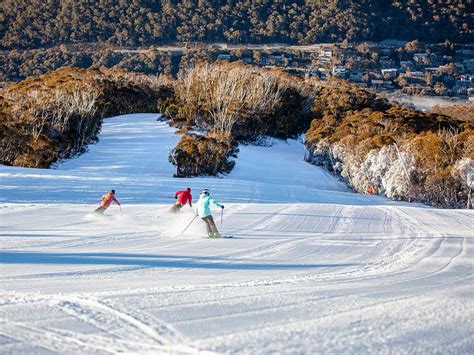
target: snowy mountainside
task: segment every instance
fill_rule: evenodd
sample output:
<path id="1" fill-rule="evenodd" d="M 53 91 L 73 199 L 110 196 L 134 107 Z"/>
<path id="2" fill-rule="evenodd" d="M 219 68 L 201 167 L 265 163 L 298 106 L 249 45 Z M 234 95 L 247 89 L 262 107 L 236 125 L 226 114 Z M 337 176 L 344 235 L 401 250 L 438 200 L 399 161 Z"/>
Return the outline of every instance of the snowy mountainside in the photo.
<path id="1" fill-rule="evenodd" d="M 178 138 L 166 124 L 156 121 L 157 115 L 140 114 L 117 117 L 105 120 L 98 144 L 92 145 L 87 153 L 48 170 L 0 166 L 0 353 L 84 353 L 101 354 L 121 352 L 182 353 L 214 352 L 219 353 L 326 353 L 383 352 L 471 353 L 473 349 L 473 264 L 474 212 L 467 210 L 439 210 L 392 201 L 379 197 L 354 194 L 328 173 L 303 161 L 304 147 L 297 141 L 274 141 L 271 147 L 241 146 L 235 169 L 226 177 L 182 179 L 173 178 L 174 167 L 167 162 L 167 154 Z M 168 213 L 175 190 L 191 186 L 195 199 L 202 188 L 209 188 L 213 196 L 225 206 L 222 225 L 219 211 L 214 212 L 217 226 L 225 234 L 235 234 L 235 239 L 205 239 L 203 222 L 195 220 L 186 233 L 179 235 L 194 216 L 187 205 L 178 216 Z M 101 195 L 112 187 L 116 189 L 123 211 L 113 205 L 102 218 L 91 214 Z"/>

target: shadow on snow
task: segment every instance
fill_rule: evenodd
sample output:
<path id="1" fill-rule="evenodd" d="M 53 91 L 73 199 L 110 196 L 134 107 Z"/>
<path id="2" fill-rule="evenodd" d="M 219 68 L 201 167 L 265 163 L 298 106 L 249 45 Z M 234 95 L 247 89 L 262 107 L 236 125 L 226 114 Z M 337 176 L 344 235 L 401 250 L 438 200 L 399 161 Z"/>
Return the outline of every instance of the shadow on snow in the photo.
<path id="1" fill-rule="evenodd" d="M 343 267 L 354 266 L 359 264 L 291 264 L 267 263 L 263 262 L 259 263 L 250 263 L 243 260 L 219 258 L 220 257 L 206 257 L 179 255 L 128 254 L 122 253 L 52 253 L 30 252 L 0 252 L 0 263 L 5 264 L 41 264 L 62 265 L 66 264 L 83 265 L 115 265 L 170 268 L 222 269 L 233 270 L 242 270 L 246 269 L 255 270 L 279 270 L 310 269 Z"/>

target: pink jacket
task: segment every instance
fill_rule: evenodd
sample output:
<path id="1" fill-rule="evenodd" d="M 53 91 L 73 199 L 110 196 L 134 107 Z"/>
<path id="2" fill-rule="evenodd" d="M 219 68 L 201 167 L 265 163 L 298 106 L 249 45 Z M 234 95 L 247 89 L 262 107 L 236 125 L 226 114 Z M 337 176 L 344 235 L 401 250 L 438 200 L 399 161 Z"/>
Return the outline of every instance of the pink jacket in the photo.
<path id="1" fill-rule="evenodd" d="M 110 191 L 102 196 L 102 200 L 100 204 L 100 207 L 102 207 L 106 209 L 109 207 L 112 202 L 113 201 L 119 205 L 120 205 L 120 203 Z"/>

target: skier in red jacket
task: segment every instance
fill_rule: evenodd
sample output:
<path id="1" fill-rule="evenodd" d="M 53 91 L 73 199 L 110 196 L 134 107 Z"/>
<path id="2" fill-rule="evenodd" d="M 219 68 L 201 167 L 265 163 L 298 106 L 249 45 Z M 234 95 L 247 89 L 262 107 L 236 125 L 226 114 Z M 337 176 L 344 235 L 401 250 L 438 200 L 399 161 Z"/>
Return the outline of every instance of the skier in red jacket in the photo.
<path id="1" fill-rule="evenodd" d="M 111 191 L 103 195 L 102 198 L 100 205 L 94 212 L 97 213 L 103 214 L 107 208 L 111 205 L 112 202 L 114 202 L 120 206 L 120 202 L 115 198 L 115 190 L 111 190 Z"/>
<path id="2" fill-rule="evenodd" d="M 189 206 L 192 207 L 192 199 L 191 190 L 188 186 L 184 191 L 180 190 L 175 193 L 175 199 L 177 199 L 177 201 L 175 205 L 171 208 L 171 212 L 176 212 L 180 211 L 183 206 L 187 203 L 189 203 Z"/>

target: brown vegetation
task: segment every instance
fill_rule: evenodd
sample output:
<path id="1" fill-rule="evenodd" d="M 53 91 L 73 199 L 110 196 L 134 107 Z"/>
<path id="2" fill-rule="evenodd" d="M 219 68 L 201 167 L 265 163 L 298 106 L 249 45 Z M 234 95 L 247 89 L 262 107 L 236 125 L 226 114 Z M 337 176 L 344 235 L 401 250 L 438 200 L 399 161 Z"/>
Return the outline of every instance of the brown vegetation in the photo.
<path id="1" fill-rule="evenodd" d="M 296 136 L 307 128 L 311 119 L 310 110 L 311 103 L 302 80 L 276 70 L 268 70 L 237 63 L 201 63 L 182 73 L 177 80 L 176 87 L 177 107 L 172 124 L 188 129 L 199 130 L 203 134 L 199 140 L 194 134 L 181 143 L 188 148 L 172 153 L 178 156 L 170 160 L 178 165 L 178 170 L 184 174 L 190 171 L 192 175 L 216 170 L 209 169 L 207 161 L 202 164 L 193 164 L 192 170 L 181 165 L 190 161 L 192 155 L 195 162 L 202 160 L 202 151 L 197 144 L 190 145 L 190 141 L 194 143 L 204 141 L 214 142 L 214 137 L 218 136 L 221 142 L 228 140 L 228 155 L 234 154 L 230 147 L 240 140 L 252 140 L 262 135 L 284 138 Z M 214 166 L 221 167 L 215 172 L 223 172 L 228 170 L 227 156 L 218 154 L 212 156 L 212 159 L 225 159 L 225 161 L 214 161 Z"/>
<path id="2" fill-rule="evenodd" d="M 175 148 L 170 153 L 169 159 L 171 163 L 177 166 L 177 172 L 175 176 L 179 177 L 183 177 L 205 175 L 215 175 L 219 173 L 231 172 L 235 162 L 228 159 L 235 157 L 238 150 L 231 139 L 227 136 L 222 134 L 211 134 L 204 136 L 193 134 L 185 134 Z"/>
<path id="3" fill-rule="evenodd" d="M 238 139 L 253 139 L 261 135 L 268 135 L 281 138 L 287 138 L 299 134 L 310 123 L 310 101 L 302 80 L 277 70 L 269 70 L 238 63 L 200 63 L 195 67 L 183 73 L 178 79 L 176 90 L 179 103 L 179 114 L 175 120 L 175 124 L 183 124 L 206 131 L 226 134 Z"/>
<path id="4" fill-rule="evenodd" d="M 327 82 L 316 80 L 312 78 L 307 81 L 311 87 L 311 95 L 314 101 L 311 109 L 315 118 L 334 117 L 337 121 L 349 111 L 361 110 L 365 108 L 371 108 L 379 110 L 383 110 L 391 107 L 386 100 L 378 98 L 375 94 L 359 87 L 344 80 L 336 79 L 331 79 Z"/>
<path id="5" fill-rule="evenodd" d="M 275 42 L 308 44 L 321 42 L 377 40 L 393 38 L 439 42 L 448 39 L 453 42 L 472 42 L 472 0 L 428 1 L 400 0 L 328 1 L 305 1 L 301 0 L 259 1 L 242 0 L 238 1 L 213 0 L 187 1 L 182 0 L 162 1 L 136 0 L 132 1 L 48 0 L 3 0 L 0 4 L 0 48 L 32 48 L 63 43 L 107 43 L 132 46 L 162 43 L 166 41 L 192 42 L 197 41 L 221 41 L 233 43 L 262 43 Z"/>
<path id="6" fill-rule="evenodd" d="M 446 115 L 457 119 L 463 121 L 468 122 L 474 125 L 474 102 L 469 102 L 469 103 L 444 106 L 437 105 L 432 108 L 430 112 Z"/>
<path id="7" fill-rule="evenodd" d="M 163 80 L 141 75 L 134 75 L 121 71 L 62 68 L 36 78 L 30 78 L 21 82 L 7 86 L 3 91 L 0 101 L 0 124 L 2 128 L 0 135 L 0 160 L 2 164 L 30 167 L 48 167 L 57 160 L 82 151 L 87 144 L 95 139 L 100 128 L 103 117 L 132 112 L 157 112 L 157 107 L 173 95 L 172 88 Z"/>
<path id="8" fill-rule="evenodd" d="M 0 102 L 0 157 L 1 163 L 35 167 L 46 167 L 59 159 L 83 150 L 86 144 L 95 139 L 103 117 L 127 112 L 165 112 L 184 135 L 168 157 L 177 167 L 177 176 L 214 175 L 230 171 L 234 163 L 230 160 L 237 152 L 236 144 L 240 140 L 253 140 L 262 134 L 285 139 L 306 131 L 307 146 L 310 151 L 309 161 L 327 168 L 343 177 L 358 192 L 374 191 L 394 199 L 417 200 L 437 206 L 458 207 L 465 205 L 472 190 L 474 171 L 474 126 L 469 119 L 457 119 L 441 114 L 419 112 L 411 109 L 392 106 L 371 93 L 345 82 L 337 80 L 324 83 L 311 79 L 306 81 L 275 70 L 267 70 L 236 63 L 201 63 L 182 73 L 177 80 L 129 74 L 121 71 L 65 68 L 9 86 L 3 92 Z"/>
<path id="9" fill-rule="evenodd" d="M 0 80 L 9 82 L 22 80 L 31 76 L 37 76 L 64 66 L 80 68 L 110 68 L 153 75 L 174 75 L 178 72 L 181 56 L 176 56 L 169 53 L 157 51 L 152 49 L 137 51 L 121 51 L 111 45 L 80 44 L 75 45 L 59 45 L 54 47 L 43 49 L 12 50 L 3 52 L 0 56 Z"/>
<path id="10" fill-rule="evenodd" d="M 353 105 L 358 110 L 348 109 L 345 104 L 359 89 L 351 90 L 349 85 L 342 97 L 329 94 L 330 100 L 324 100 L 323 110 L 316 108 L 320 118 L 312 121 L 310 129 L 306 133 L 307 145 L 311 153 L 308 160 L 338 173 L 358 192 L 366 193 L 370 189 L 395 199 L 418 200 L 435 206 L 454 207 L 466 206 L 470 192 L 468 175 L 474 172 L 468 168 L 474 164 L 474 126 L 470 123 L 440 114 L 424 113 L 400 107 L 392 107 L 365 92 L 362 96 L 363 105 Z M 336 92 L 341 95 L 341 91 L 337 88 Z M 317 105 L 321 100 L 315 99 Z"/>

